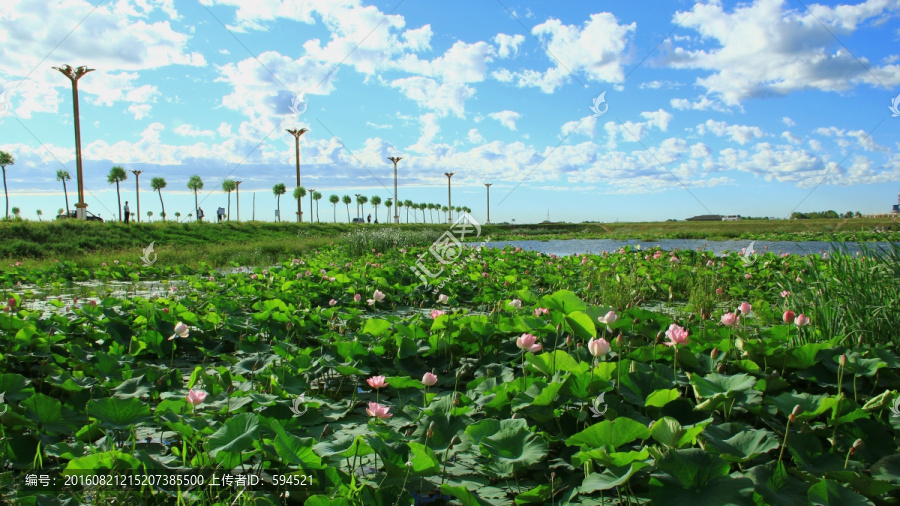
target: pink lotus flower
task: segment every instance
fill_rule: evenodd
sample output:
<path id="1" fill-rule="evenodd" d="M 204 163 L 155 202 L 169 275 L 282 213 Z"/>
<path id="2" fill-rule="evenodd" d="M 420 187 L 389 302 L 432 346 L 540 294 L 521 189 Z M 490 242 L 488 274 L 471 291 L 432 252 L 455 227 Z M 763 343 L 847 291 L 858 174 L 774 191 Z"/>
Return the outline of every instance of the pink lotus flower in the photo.
<path id="1" fill-rule="evenodd" d="M 597 339 L 592 338 L 589 341 L 587 346 L 590 353 L 595 357 L 600 357 L 604 356 L 609 353 L 611 347 L 609 342 L 603 338 Z"/>
<path id="2" fill-rule="evenodd" d="M 794 322 L 795 318 L 795 314 L 792 310 L 788 310 L 784 312 L 783 316 L 783 320 L 786 324 L 790 324 Z"/>
<path id="3" fill-rule="evenodd" d="M 258 278 L 258 275 L 254 273 L 255 274 L 251 274 L 250 279 L 255 280 L 259 279 Z"/>
<path id="4" fill-rule="evenodd" d="M 521 349 L 525 351 L 529 351 L 535 353 L 542 349 L 542 345 L 536 343 L 537 337 L 533 335 L 526 333 L 519 337 L 516 342 L 517 346 Z"/>
<path id="5" fill-rule="evenodd" d="M 369 386 L 377 390 L 384 387 L 390 385 L 385 380 L 385 376 L 374 376 L 366 380 Z"/>
<path id="6" fill-rule="evenodd" d="M 751 279 L 751 275 L 750 273 L 746 273 L 744 276 L 747 280 Z"/>
<path id="7" fill-rule="evenodd" d="M 795 321 L 798 327 L 807 325 L 810 323 L 810 319 L 806 315 L 801 313 L 801 314 L 796 317 Z"/>
<path id="8" fill-rule="evenodd" d="M 724 292 L 722 288 L 717 288 L 716 290 L 716 294 L 718 295 L 722 295 Z"/>
<path id="9" fill-rule="evenodd" d="M 514 299 L 509 302 L 509 306 L 510 306 L 516 309 L 521 309 L 522 305 L 522 301 L 519 299 Z"/>
<path id="10" fill-rule="evenodd" d="M 292 261 L 292 265 L 297 266 L 295 265 L 299 265 L 300 261 L 299 259 L 295 258 Z"/>
<path id="11" fill-rule="evenodd" d="M 195 407 L 204 401 L 207 396 L 207 393 L 202 391 L 195 391 L 191 388 L 186 396 L 186 399 L 191 405 Z"/>
<path id="12" fill-rule="evenodd" d="M 9 298 L 8 302 L 8 306 L 12 308 L 15 308 L 16 306 L 16 300 L 13 298 Z"/>
<path id="13" fill-rule="evenodd" d="M 371 299 L 367 299 L 367 304 L 371 305 L 375 304 L 377 302 L 381 302 L 385 297 L 384 293 L 376 289 L 373 294 L 373 298 Z"/>
<path id="14" fill-rule="evenodd" d="M 114 260 L 114 263 L 118 265 L 120 262 L 119 260 Z"/>
<path id="15" fill-rule="evenodd" d="M 449 299 L 448 295 L 444 294 L 440 294 L 438 298 L 438 303 L 443 304 L 447 304 L 449 300 Z"/>
<path id="16" fill-rule="evenodd" d="M 722 324 L 728 327 L 733 327 L 737 323 L 738 319 L 738 314 L 729 312 L 722 315 L 721 320 Z"/>
<path id="17" fill-rule="evenodd" d="M 106 262 L 102 262 L 101 265 L 103 267 L 107 267 L 107 263 Z"/>
<path id="18" fill-rule="evenodd" d="M 189 334 L 189 328 L 183 322 L 178 322 L 174 329 L 174 334 L 169 337 L 168 340 L 173 340 L 177 336 L 183 338 L 187 338 Z"/>
<path id="19" fill-rule="evenodd" d="M 738 308 L 742 315 L 746 315 L 749 314 L 752 308 L 750 304 L 746 302 L 743 302 Z"/>
<path id="20" fill-rule="evenodd" d="M 435 385 L 438 379 L 436 375 L 430 372 L 426 372 L 423 377 L 421 381 L 422 384 L 429 387 Z"/>
<path id="21" fill-rule="evenodd" d="M 215 278 L 214 276 L 209 276 L 208 281 L 212 282 L 216 279 Z"/>
<path id="22" fill-rule="evenodd" d="M 786 290 L 785 290 L 781 292 L 780 293 L 781 297 L 786 298 L 791 295 L 791 292 Z"/>
<path id="23" fill-rule="evenodd" d="M 535 309 L 534 314 L 537 318 L 538 317 L 543 314 L 548 314 L 550 309 L 546 308 L 540 307 Z"/>
<path id="24" fill-rule="evenodd" d="M 666 332 L 666 335 L 670 341 L 663 344 L 670 346 L 682 344 L 686 344 L 688 341 L 688 331 L 682 327 L 672 323 Z"/>
<path id="25" fill-rule="evenodd" d="M 355 303 L 356 302 L 360 302 L 361 298 L 361 294 L 357 293 L 358 294 L 355 294 L 353 299 Z"/>
<path id="26" fill-rule="evenodd" d="M 169 308 L 165 307 L 167 308 L 163 308 L 163 310 L 167 315 L 169 312 Z M 77 302 L 77 299 L 76 300 Z"/>
<path id="27" fill-rule="evenodd" d="M 598 321 L 607 325 L 608 326 L 614 323 L 618 319 L 618 315 L 613 311 L 609 311 L 607 314 L 601 317 L 598 317 Z"/>
<path id="28" fill-rule="evenodd" d="M 381 405 L 375 402 L 369 402 L 366 412 L 369 416 L 378 418 L 379 419 L 386 419 L 392 417 L 393 415 L 389 413 L 390 407 Z"/>
<path id="29" fill-rule="evenodd" d="M 329 302 L 329 306 L 335 306 L 337 304 L 337 300 L 335 299 L 331 299 Z"/>

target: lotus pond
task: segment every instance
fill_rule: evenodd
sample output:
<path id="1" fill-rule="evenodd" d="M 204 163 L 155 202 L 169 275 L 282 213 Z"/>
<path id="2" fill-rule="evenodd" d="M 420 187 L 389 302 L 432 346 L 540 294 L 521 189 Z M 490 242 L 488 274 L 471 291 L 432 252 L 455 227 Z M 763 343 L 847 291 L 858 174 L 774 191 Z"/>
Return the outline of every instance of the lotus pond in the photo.
<path id="1" fill-rule="evenodd" d="M 547 256 L 514 248 L 484 249 L 462 261 L 437 292 L 424 288 L 410 267 L 424 249 L 373 251 L 360 256 L 337 247 L 265 268 L 218 269 L 115 264 L 89 271 L 64 261 L 45 271 L 12 266 L 0 275 L 5 304 L 0 314 L 0 432 L 2 500 L 16 504 L 466 504 L 892 504 L 900 497 L 898 335 L 900 325 L 899 248 L 850 256 L 740 255 L 627 247 L 599 255 Z M 26 478 L 44 473 L 57 481 L 28 483 Z M 131 479 L 110 485 L 113 474 Z M 248 480 L 224 483 L 225 475 Z"/>

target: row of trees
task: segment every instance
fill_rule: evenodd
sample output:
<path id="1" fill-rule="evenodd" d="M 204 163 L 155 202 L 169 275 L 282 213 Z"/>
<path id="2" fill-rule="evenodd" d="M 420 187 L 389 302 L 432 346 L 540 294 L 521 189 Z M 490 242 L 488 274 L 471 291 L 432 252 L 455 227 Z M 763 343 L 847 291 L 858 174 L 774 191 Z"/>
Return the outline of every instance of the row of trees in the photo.
<path id="1" fill-rule="evenodd" d="M 413 203 L 410 199 L 397 202 L 398 209 L 406 206 L 406 222 L 409 223 L 409 210 L 422 211 L 422 223 L 428 223 L 425 213 L 426 210 L 431 212 L 431 223 L 434 223 L 434 211 L 445 212 L 445 217 L 449 218 L 448 213 L 472 212 L 468 207 L 457 206 L 452 209 L 439 204 L 425 203 Z M 387 208 L 388 218 L 394 204 L 392 198 L 382 201 L 381 197 L 376 195 L 369 198 L 363 195 L 356 195 L 357 218 L 362 218 L 365 214 L 365 204 L 371 204 L 374 209 L 376 222 L 378 222 L 378 216 L 379 206 L 383 205 Z M 333 204 L 333 221 L 336 222 L 336 210 L 338 203 L 346 204 L 348 222 L 352 221 L 350 210 L 350 204 L 354 203 L 350 195 L 340 197 L 336 194 L 331 194 L 328 201 Z M 288 192 L 285 184 L 279 183 L 273 187 L 273 193 L 276 197 L 278 214 L 280 218 L 280 197 Z M 302 186 L 294 189 L 293 196 L 298 201 L 298 205 L 302 208 L 302 199 L 308 195 L 308 191 Z M 318 202 L 324 197 L 321 192 L 313 191 L 311 197 L 316 203 L 316 221 L 319 221 Z M 414 219 L 418 224 L 418 216 L 414 213 Z"/>
<path id="2" fill-rule="evenodd" d="M 422 211 L 422 223 L 427 223 L 430 215 L 430 222 L 435 224 L 434 211 L 443 212 L 446 220 L 452 219 L 452 213 L 472 212 L 470 208 L 463 206 L 456 206 L 452 208 L 433 203 L 415 203 L 410 200 L 396 202 L 399 216 L 401 208 L 406 208 L 406 222 L 410 223 L 410 211 L 413 211 L 413 220 L 418 223 L 418 211 Z M 356 194 L 357 218 L 365 216 L 365 205 L 369 204 L 374 207 L 375 221 L 378 221 L 379 206 L 385 205 L 389 217 L 394 203 L 391 198 L 384 201 L 377 195 L 370 198 Z M 120 184 L 128 179 L 127 171 L 122 166 L 113 166 L 107 176 L 107 183 L 116 186 L 118 205 L 118 219 L 122 221 L 122 205 Z M 10 153 L 0 151 L 0 168 L 2 168 L 6 210 L 6 218 L 9 219 L 10 212 L 5 169 L 16 162 Z M 162 190 L 168 186 L 164 177 L 153 177 L 151 181 L 151 188 L 158 193 L 162 210 L 161 216 L 165 222 L 166 214 Z M 347 208 L 348 223 L 352 220 L 349 207 L 353 200 L 349 194 L 340 197 L 336 194 L 331 194 L 328 201 L 333 204 L 333 219 L 336 223 L 336 208 L 339 203 L 344 203 Z M 198 194 L 204 187 L 204 183 L 199 175 L 192 175 L 187 182 L 187 188 L 193 192 L 195 197 L 195 210 L 199 209 Z M 63 184 L 66 208 L 64 213 L 69 214 L 69 206 L 67 182 L 71 180 L 71 175 L 66 169 L 59 169 L 55 178 Z M 238 190 L 238 182 L 227 178 L 222 183 L 222 190 L 228 194 L 227 220 L 230 220 L 231 200 L 231 192 Z M 279 183 L 272 188 L 277 202 L 278 218 L 280 222 L 280 197 L 288 192 L 285 184 Z M 298 205 L 302 207 L 302 199 L 310 193 L 303 187 L 296 187 L 293 192 L 294 199 L 298 201 Z M 324 197 L 321 192 L 313 190 L 310 196 L 316 203 L 316 221 L 318 221 L 318 201 Z M 13 207 L 13 216 L 20 218 L 19 208 Z M 40 221 L 43 214 L 41 210 L 36 210 Z M 175 213 L 176 218 L 180 218 L 180 213 Z M 63 214 L 63 209 L 59 209 L 59 214 Z M 154 216 L 150 210 L 148 217 Z M 187 217 L 192 217 L 195 213 L 190 213 Z M 312 200 L 310 206 L 312 214 Z"/>
<path id="3" fill-rule="evenodd" d="M 844 214 L 840 214 L 833 210 L 828 211 L 803 213 L 797 212 L 792 213 L 791 219 L 805 219 L 828 218 L 834 219 L 839 218 L 846 218 L 861 217 L 862 215 L 859 211 L 855 212 L 848 211 Z"/>

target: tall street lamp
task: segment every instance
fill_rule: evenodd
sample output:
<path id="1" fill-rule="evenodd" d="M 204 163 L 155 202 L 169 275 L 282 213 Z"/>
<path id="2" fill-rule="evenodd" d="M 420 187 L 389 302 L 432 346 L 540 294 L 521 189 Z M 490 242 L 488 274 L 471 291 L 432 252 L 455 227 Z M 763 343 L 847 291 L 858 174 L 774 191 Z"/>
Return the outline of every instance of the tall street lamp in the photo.
<path id="1" fill-rule="evenodd" d="M 313 197 L 316 190 L 314 189 L 309 189 L 308 192 L 310 203 L 310 224 L 313 224 L 314 220 L 313 207 Z"/>
<path id="2" fill-rule="evenodd" d="M 237 206 L 237 221 L 240 222 L 240 216 L 239 197 L 239 185 L 243 182 L 241 181 L 235 181 L 236 198 Z"/>
<path id="3" fill-rule="evenodd" d="M 299 138 L 309 130 L 305 128 L 299 129 L 289 129 L 286 131 L 295 137 L 296 168 L 297 187 L 301 186 L 300 164 L 299 147 Z M 302 212 L 300 199 L 298 199 L 298 212 L 297 210 L 298 222 L 302 222 Z"/>
<path id="4" fill-rule="evenodd" d="M 452 172 L 444 173 L 444 174 L 448 179 L 448 208 L 450 211 L 448 214 L 448 223 L 452 223 L 452 215 L 451 192 L 451 177 L 456 174 Z"/>
<path id="5" fill-rule="evenodd" d="M 394 156 L 387 158 L 393 163 L 394 167 L 394 203 L 399 202 L 398 198 L 397 185 L 397 163 L 403 158 Z M 395 205 L 395 224 L 399 224 L 399 207 Z"/>
<path id="6" fill-rule="evenodd" d="M 85 210 L 87 205 L 84 201 L 84 195 L 80 132 L 80 120 L 77 81 L 86 74 L 94 70 L 83 66 L 73 69 L 70 65 L 65 65 L 61 67 L 51 67 L 57 70 L 70 79 L 72 84 L 73 96 L 76 160 L 78 195 L 79 202 L 75 205 L 77 209 L 77 217 L 80 219 L 86 219 Z"/>
<path id="7" fill-rule="evenodd" d="M 136 187 L 137 203 L 137 221 L 140 222 L 140 210 L 139 187 L 139 176 L 142 172 L 142 170 L 130 170 L 135 176 Z"/>
<path id="8" fill-rule="evenodd" d="M 491 185 L 492 187 L 492 183 L 485 183 L 485 185 L 487 189 L 487 219 L 486 224 L 490 224 L 490 206 L 489 189 Z"/>

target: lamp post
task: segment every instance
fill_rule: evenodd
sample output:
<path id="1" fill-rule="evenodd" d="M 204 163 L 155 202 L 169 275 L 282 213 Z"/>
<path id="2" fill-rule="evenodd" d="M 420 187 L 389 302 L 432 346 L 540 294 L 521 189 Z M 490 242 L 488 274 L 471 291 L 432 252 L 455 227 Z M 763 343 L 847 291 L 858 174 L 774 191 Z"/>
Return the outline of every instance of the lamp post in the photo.
<path id="1" fill-rule="evenodd" d="M 286 131 L 295 137 L 296 168 L 297 187 L 301 186 L 300 166 L 299 145 L 299 138 L 309 130 L 305 128 L 299 129 L 289 129 Z M 298 199 L 298 212 L 297 210 L 298 222 L 302 222 L 302 212 L 300 199 Z"/>
<path id="2" fill-rule="evenodd" d="M 316 190 L 314 189 L 309 189 L 308 192 L 310 203 L 310 224 L 313 224 L 313 220 L 314 216 L 313 211 L 313 197 Z"/>
<path id="3" fill-rule="evenodd" d="M 451 193 L 451 177 L 456 174 L 452 172 L 444 173 L 444 174 L 448 179 L 448 210 L 449 208 L 448 217 L 448 223 L 452 223 L 452 216 Z"/>
<path id="4" fill-rule="evenodd" d="M 394 156 L 387 158 L 393 163 L 394 167 L 394 203 L 399 202 L 398 198 L 397 185 L 397 163 L 403 158 Z M 399 224 L 399 207 L 395 206 L 395 224 Z"/>
<path id="5" fill-rule="evenodd" d="M 356 199 L 357 217 L 358 218 L 360 218 L 360 206 L 359 197 L 362 195 L 360 194 L 355 194 Z"/>
<path id="6" fill-rule="evenodd" d="M 485 185 L 487 189 L 487 219 L 486 224 L 490 224 L 490 205 L 489 190 L 491 185 L 492 187 L 492 183 L 485 183 Z"/>
<path id="7" fill-rule="evenodd" d="M 137 203 L 137 221 L 140 222 L 140 210 L 139 187 L 139 176 L 142 172 L 142 170 L 133 170 L 131 171 L 135 176 L 136 187 Z"/>
<path id="8" fill-rule="evenodd" d="M 239 185 L 243 182 L 241 181 L 235 181 L 236 196 L 237 208 L 237 221 L 240 222 L 240 216 L 239 197 Z"/>
<path id="9" fill-rule="evenodd" d="M 83 66 L 73 69 L 70 65 L 65 65 L 61 67 L 51 67 L 57 70 L 70 79 L 72 84 L 73 98 L 75 139 L 76 160 L 78 195 L 79 202 L 75 205 L 77 209 L 77 217 L 82 220 L 86 218 L 85 211 L 87 205 L 84 201 L 84 192 L 81 150 L 80 133 L 80 120 L 77 81 L 86 74 L 94 70 Z"/>

